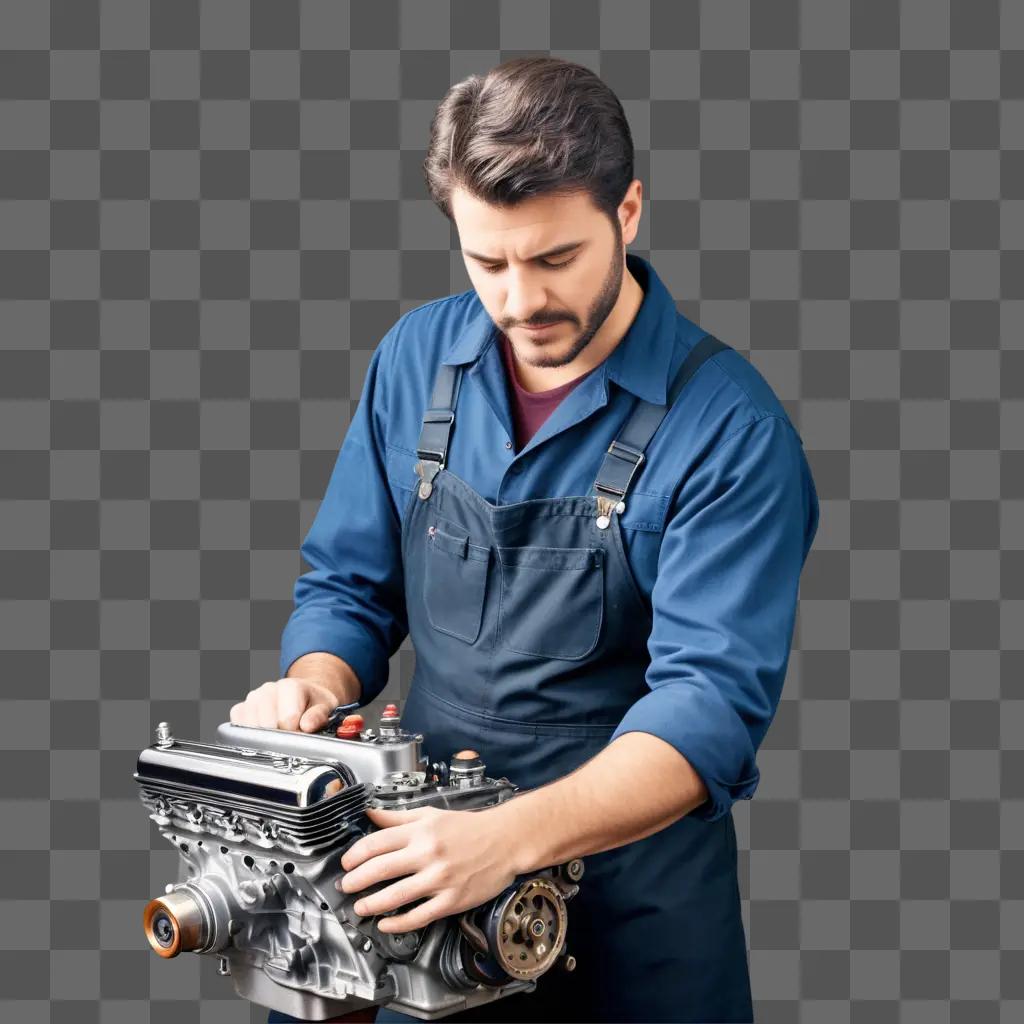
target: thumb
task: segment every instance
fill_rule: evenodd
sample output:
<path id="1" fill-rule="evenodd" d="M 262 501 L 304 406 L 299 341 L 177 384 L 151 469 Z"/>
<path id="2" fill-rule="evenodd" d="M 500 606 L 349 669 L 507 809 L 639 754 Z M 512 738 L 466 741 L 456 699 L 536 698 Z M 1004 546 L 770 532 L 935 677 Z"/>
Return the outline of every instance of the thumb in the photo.
<path id="1" fill-rule="evenodd" d="M 333 707 L 321 702 L 310 705 L 303 713 L 299 721 L 299 730 L 305 732 L 314 732 L 324 728 L 331 713 Z"/>

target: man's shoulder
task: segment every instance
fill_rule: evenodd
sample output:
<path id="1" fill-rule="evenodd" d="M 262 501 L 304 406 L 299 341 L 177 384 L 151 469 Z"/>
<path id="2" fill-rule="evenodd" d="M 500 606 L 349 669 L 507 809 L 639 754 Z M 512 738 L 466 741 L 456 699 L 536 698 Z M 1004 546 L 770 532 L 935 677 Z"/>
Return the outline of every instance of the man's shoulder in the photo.
<path id="1" fill-rule="evenodd" d="M 393 344 L 400 350 L 424 365 L 433 368 L 443 359 L 464 329 L 478 318 L 482 308 L 474 290 L 469 290 L 441 297 L 412 308 L 401 315 L 390 332 L 394 337 Z"/>
<path id="2" fill-rule="evenodd" d="M 676 341 L 678 349 L 674 365 L 680 365 L 686 356 L 703 337 L 710 333 L 728 347 L 717 353 L 697 372 L 684 389 L 671 415 L 676 431 L 686 435 L 690 450 L 705 452 L 738 430 L 769 417 L 783 421 L 800 437 L 786 407 L 768 380 L 747 354 L 730 343 L 728 336 L 709 331 L 680 316 Z"/>
<path id="3" fill-rule="evenodd" d="M 472 317 L 482 309 L 473 291 L 441 297 L 408 310 L 397 319 L 378 346 L 380 382 L 388 411 L 384 437 L 388 448 L 408 454 L 414 452 L 424 410 L 427 406 L 441 362 L 472 322 Z"/>
<path id="4" fill-rule="evenodd" d="M 770 383 L 749 355 L 731 345 L 728 350 L 720 353 L 713 363 L 720 375 L 717 382 L 724 390 L 730 401 L 755 416 L 774 415 L 788 420 L 787 410 Z"/>

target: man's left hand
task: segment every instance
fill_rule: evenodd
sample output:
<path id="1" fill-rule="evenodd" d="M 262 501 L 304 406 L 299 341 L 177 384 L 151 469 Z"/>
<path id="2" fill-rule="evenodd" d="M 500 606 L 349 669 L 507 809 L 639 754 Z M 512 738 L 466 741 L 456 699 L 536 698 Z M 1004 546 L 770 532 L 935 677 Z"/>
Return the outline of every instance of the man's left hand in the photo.
<path id="1" fill-rule="evenodd" d="M 349 894 L 393 877 L 400 880 L 358 900 L 354 908 L 359 915 L 367 917 L 386 913 L 425 896 L 427 901 L 405 912 L 378 921 L 381 932 L 403 932 L 421 928 L 435 920 L 475 907 L 502 892 L 517 876 L 509 857 L 509 837 L 506 829 L 487 811 L 452 811 L 430 806 L 403 811 L 368 808 L 366 814 L 380 829 L 358 840 L 340 859 L 346 873 L 336 887 Z"/>

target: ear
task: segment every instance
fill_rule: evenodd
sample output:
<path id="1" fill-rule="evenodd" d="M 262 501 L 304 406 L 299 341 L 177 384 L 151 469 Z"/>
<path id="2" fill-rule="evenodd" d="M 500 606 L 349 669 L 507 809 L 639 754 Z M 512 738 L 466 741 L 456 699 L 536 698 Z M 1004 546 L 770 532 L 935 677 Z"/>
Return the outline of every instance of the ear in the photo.
<path id="1" fill-rule="evenodd" d="M 642 180 L 635 177 L 628 187 L 618 212 L 621 228 L 623 245 L 629 245 L 634 241 L 638 233 L 640 219 L 642 212 Z"/>

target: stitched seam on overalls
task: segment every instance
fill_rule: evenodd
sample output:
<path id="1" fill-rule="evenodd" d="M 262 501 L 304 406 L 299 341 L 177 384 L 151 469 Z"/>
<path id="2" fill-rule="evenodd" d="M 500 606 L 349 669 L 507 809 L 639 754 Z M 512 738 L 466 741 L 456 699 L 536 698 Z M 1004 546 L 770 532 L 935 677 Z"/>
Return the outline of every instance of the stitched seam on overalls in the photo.
<path id="1" fill-rule="evenodd" d="M 477 500 L 482 500 L 480 496 L 445 465 L 434 478 L 434 488 L 428 500 L 432 507 L 430 516 L 453 525 L 469 533 L 470 531 L 457 520 L 444 514 L 441 509 L 448 511 L 449 507 L 445 500 L 451 497 L 448 487 L 461 485 L 469 494 L 475 495 Z M 494 661 L 497 644 L 492 637 L 488 659 L 483 699 L 489 702 L 494 689 L 495 670 Z M 427 693 L 454 709 L 461 707 L 437 695 L 423 684 L 421 679 L 419 686 Z M 481 626 L 471 646 L 480 644 L 480 634 L 486 620 L 486 609 L 481 607 Z M 486 579 L 482 601 L 486 606 L 487 590 Z M 491 577 L 491 559 L 487 566 L 487 579 Z M 433 627 L 433 621 L 427 608 L 427 617 Z M 487 716 L 482 716 L 478 720 L 487 721 Z M 499 598 L 500 596 L 500 575 L 499 577 Z"/>
<path id="2" fill-rule="evenodd" d="M 613 731 L 620 723 L 547 723 L 517 720 L 491 714 L 483 714 L 449 700 L 424 685 L 421 678 L 419 682 L 420 688 L 429 698 L 450 708 L 454 714 L 459 715 L 471 721 L 510 727 L 519 731 L 530 732 L 542 732 L 562 730 L 570 732 L 582 732 L 588 730 L 597 732 Z"/>
<path id="3" fill-rule="evenodd" d="M 496 514 L 501 518 L 514 518 L 508 513 L 525 514 L 536 512 L 540 507 L 548 516 L 571 516 L 586 518 L 593 515 L 593 495 L 567 495 L 555 497 L 527 499 L 506 505 L 495 505 L 487 501 L 465 481 L 446 466 L 445 470 L 455 486 L 461 488 L 476 501 L 483 502 L 487 510 L 492 516 Z M 513 528 L 519 524 L 514 521 L 508 526 L 493 526 L 495 531 Z M 558 506 L 562 503 L 572 503 L 579 507 L 566 509 Z M 542 509 L 543 505 L 548 505 L 549 509 Z"/>
<path id="4" fill-rule="evenodd" d="M 600 585 L 601 601 L 596 629 L 593 640 L 587 648 L 579 654 L 561 655 L 515 647 L 506 641 L 503 645 L 504 649 L 529 656 L 558 660 L 571 661 L 580 660 L 593 652 L 599 642 L 604 619 L 605 593 L 604 557 L 595 568 L 599 569 L 601 577 Z M 496 627 L 495 647 L 504 640 L 503 613 L 505 586 L 505 564 L 499 556 L 499 598 Z M 547 570 L 539 569 L 535 571 L 583 571 L 581 570 Z M 532 570 L 534 567 L 524 567 Z M 513 568 L 525 568 L 519 566 Z"/>
<path id="5" fill-rule="evenodd" d="M 477 617 L 477 625 L 476 632 L 472 637 L 437 624 L 431 610 L 431 605 L 423 594 L 424 605 L 428 619 L 432 627 L 442 633 L 449 635 L 470 645 L 474 645 L 478 638 L 482 627 L 483 613 L 483 603 L 486 596 L 486 583 L 490 560 L 490 547 L 485 549 L 481 546 L 475 545 L 470 545 L 467 538 L 467 547 L 473 547 L 487 551 L 487 559 L 481 559 L 474 556 L 468 556 L 466 561 L 472 561 L 484 565 L 484 592 L 480 600 L 480 607 Z M 430 559 L 440 557 L 449 558 L 458 562 L 457 558 L 428 540 L 425 545 L 423 573 L 425 585 L 430 571 L 436 571 L 436 566 L 431 563 Z"/>
<path id="6" fill-rule="evenodd" d="M 612 531 L 612 541 L 615 546 L 617 554 L 622 564 L 622 571 L 643 613 L 648 624 L 648 638 L 653 628 L 653 612 L 648 606 L 648 599 L 643 594 L 635 577 L 633 569 L 626 554 L 621 532 L 621 523 L 616 518 Z"/>

